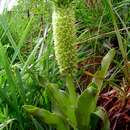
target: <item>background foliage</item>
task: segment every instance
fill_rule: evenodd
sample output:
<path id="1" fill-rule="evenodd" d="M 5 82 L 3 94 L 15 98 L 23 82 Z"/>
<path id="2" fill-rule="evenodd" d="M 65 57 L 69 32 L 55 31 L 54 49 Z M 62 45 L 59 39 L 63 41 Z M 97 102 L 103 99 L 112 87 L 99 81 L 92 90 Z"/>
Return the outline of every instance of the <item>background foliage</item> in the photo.
<path id="1" fill-rule="evenodd" d="M 0 129 L 11 130 L 27 130 L 31 129 L 42 130 L 51 130 L 54 128 L 45 124 L 41 123 L 41 121 L 27 114 L 22 108 L 23 104 L 28 104 L 43 108 L 50 110 L 53 105 L 48 97 L 46 87 L 48 83 L 56 83 L 61 89 L 65 90 L 65 82 L 63 77 L 59 74 L 59 70 L 57 64 L 55 60 L 51 21 L 52 7 L 53 9 L 52 2 L 47 0 L 19 0 L 19 5 L 9 12 L 4 12 L 0 17 L 0 124 Z M 75 6 L 76 23 L 77 31 L 76 29 L 78 54 L 79 59 L 78 62 L 79 70 L 76 76 L 76 82 L 77 90 L 80 94 L 92 80 L 90 75 L 94 74 L 99 67 L 101 62 L 102 57 L 104 56 L 109 49 L 114 48 L 116 49 L 116 56 L 110 69 L 108 73 L 104 82 L 104 87 L 113 85 L 120 88 L 120 83 L 123 83 L 122 78 L 126 77 L 125 78 L 126 84 L 129 85 L 129 79 L 128 79 L 130 71 L 129 65 L 130 53 L 130 43 L 130 0 L 112 0 L 112 13 L 110 10 L 109 4 L 103 0 L 93 2 L 90 0 L 75 0 L 74 4 Z M 125 52 L 125 57 L 122 53 L 122 48 L 117 44 L 121 43 L 123 47 L 123 51 Z M 124 66 L 128 73 L 126 74 L 124 70 Z M 121 37 L 121 41 L 117 38 Z"/>

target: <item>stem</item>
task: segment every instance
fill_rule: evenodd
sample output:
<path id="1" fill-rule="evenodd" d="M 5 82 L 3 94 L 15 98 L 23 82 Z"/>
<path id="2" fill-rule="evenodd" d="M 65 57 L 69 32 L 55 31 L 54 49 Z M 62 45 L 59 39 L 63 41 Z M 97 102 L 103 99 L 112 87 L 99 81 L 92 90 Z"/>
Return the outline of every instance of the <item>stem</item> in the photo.
<path id="1" fill-rule="evenodd" d="M 76 104 L 77 95 L 76 94 L 75 87 L 73 81 L 73 79 L 71 75 L 68 75 L 66 78 L 66 84 L 69 92 L 70 98 L 73 104 Z"/>

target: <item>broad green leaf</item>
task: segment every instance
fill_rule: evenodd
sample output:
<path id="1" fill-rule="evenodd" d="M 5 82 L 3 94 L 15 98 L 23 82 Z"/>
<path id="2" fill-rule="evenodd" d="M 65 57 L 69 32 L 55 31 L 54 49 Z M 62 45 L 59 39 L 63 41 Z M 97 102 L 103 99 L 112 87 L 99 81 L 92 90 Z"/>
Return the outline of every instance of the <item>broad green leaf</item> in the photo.
<path id="1" fill-rule="evenodd" d="M 53 100 L 54 98 L 54 100 L 58 106 L 60 110 L 64 113 L 66 110 L 69 104 L 69 98 L 68 94 L 64 91 L 57 88 L 57 86 L 53 84 L 49 84 L 48 87 L 49 93 L 52 98 Z"/>
<path id="2" fill-rule="evenodd" d="M 110 65 L 115 55 L 115 50 L 113 49 L 111 49 L 104 57 L 101 63 L 101 70 L 96 72 L 94 76 L 93 80 L 98 87 L 99 88 L 99 92 L 100 92 L 103 82 L 104 79 L 108 71 Z"/>
<path id="3" fill-rule="evenodd" d="M 79 130 L 89 130 L 90 128 L 89 123 L 90 125 L 90 117 L 91 113 L 95 111 L 96 107 L 96 101 L 97 97 L 98 89 L 96 85 L 97 84 L 91 83 L 88 87 L 80 96 L 78 100 L 76 111 L 76 116 Z"/>
<path id="4" fill-rule="evenodd" d="M 110 124 L 108 116 L 104 108 L 100 107 L 98 107 L 96 111 L 93 113 L 92 112 L 93 118 L 91 124 L 92 125 L 96 123 L 94 122 L 101 120 L 102 122 L 102 126 L 101 130 L 110 130 Z"/>
<path id="5" fill-rule="evenodd" d="M 107 72 L 112 61 L 115 55 L 115 49 L 111 49 L 104 57 L 101 63 L 101 70 L 104 78 L 106 76 Z"/>
<path id="6" fill-rule="evenodd" d="M 54 99 L 55 102 L 58 107 L 58 108 L 60 111 L 64 116 L 68 122 L 69 123 L 74 127 L 76 126 L 76 122 L 74 110 L 75 108 L 75 106 L 71 103 L 69 95 L 64 91 L 58 89 L 57 86 L 56 86 L 52 84 L 51 83 L 48 87 L 50 95 L 51 95 L 52 99 Z"/>
<path id="7" fill-rule="evenodd" d="M 68 130 L 68 127 L 65 123 L 65 122 L 61 116 L 55 113 L 52 113 L 47 110 L 38 108 L 38 107 L 33 106 L 29 105 L 24 105 L 23 108 L 29 113 L 34 116 L 38 118 L 45 123 L 49 124 L 50 125 L 56 125 L 57 129 L 58 130 Z"/>

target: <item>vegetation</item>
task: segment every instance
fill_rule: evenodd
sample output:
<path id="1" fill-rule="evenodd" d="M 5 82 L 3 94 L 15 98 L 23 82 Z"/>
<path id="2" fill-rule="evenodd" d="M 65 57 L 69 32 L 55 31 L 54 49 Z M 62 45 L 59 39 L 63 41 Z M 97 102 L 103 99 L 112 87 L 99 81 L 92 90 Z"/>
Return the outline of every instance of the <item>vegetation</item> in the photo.
<path id="1" fill-rule="evenodd" d="M 0 129 L 7 130 L 68 130 L 126 130 L 130 129 L 129 121 L 130 122 L 129 112 L 130 108 L 129 99 L 130 91 L 129 87 L 130 83 L 130 66 L 129 59 L 130 53 L 129 49 L 130 35 L 130 1 L 128 0 L 77 0 L 48 0 L 44 1 L 38 0 L 19 0 L 17 6 L 10 11 L 5 10 L 0 16 Z"/>

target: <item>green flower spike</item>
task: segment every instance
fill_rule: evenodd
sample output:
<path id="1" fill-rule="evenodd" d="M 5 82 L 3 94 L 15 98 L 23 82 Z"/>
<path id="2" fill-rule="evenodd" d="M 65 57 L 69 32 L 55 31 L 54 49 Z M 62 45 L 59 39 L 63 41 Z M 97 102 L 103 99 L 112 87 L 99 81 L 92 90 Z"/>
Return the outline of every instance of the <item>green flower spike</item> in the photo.
<path id="1" fill-rule="evenodd" d="M 53 14 L 52 16 L 53 32 L 54 42 L 55 54 L 58 65 L 61 73 L 65 75 L 68 74 L 74 74 L 76 72 L 77 64 L 77 58 L 75 42 L 76 41 L 75 26 L 75 22 L 74 11 L 71 2 L 73 1 L 71 0 L 67 1 L 62 3 L 60 0 L 56 2 L 55 3 Z"/>

